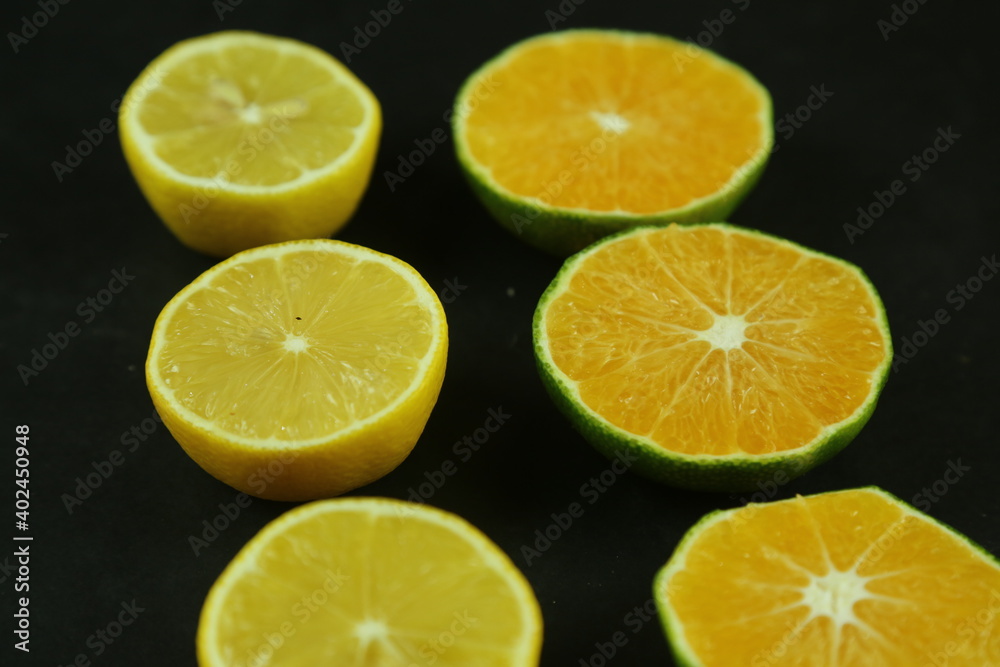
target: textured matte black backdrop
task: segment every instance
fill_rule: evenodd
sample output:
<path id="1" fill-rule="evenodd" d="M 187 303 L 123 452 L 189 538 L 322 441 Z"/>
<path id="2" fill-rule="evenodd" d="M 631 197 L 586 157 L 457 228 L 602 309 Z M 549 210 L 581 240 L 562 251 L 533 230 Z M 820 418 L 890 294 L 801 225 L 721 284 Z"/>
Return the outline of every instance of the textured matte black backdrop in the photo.
<path id="1" fill-rule="evenodd" d="M 214 261 L 182 247 L 157 220 L 128 174 L 114 130 L 60 182 L 51 164 L 113 114 L 110 107 L 147 62 L 179 39 L 222 29 L 256 29 L 309 41 L 334 53 L 386 2 L 271 2 L 244 0 L 220 19 L 212 0 L 178 3 L 107 2 L 66 4 L 15 53 L 7 36 L 3 45 L 3 198 L 0 246 L 2 278 L 2 432 L 7 440 L 0 508 L 13 514 L 13 426 L 31 426 L 31 655 L 16 654 L 4 664 L 64 665 L 82 654 L 96 665 L 191 665 L 199 607 L 212 581 L 248 538 L 291 505 L 256 500 L 197 557 L 187 541 L 236 494 L 193 464 L 162 427 L 129 452 L 120 438 L 153 413 L 142 372 L 151 326 L 163 303 Z M 773 94 L 777 119 L 807 102 L 813 85 L 833 93 L 802 127 L 778 131 L 780 145 L 759 185 L 731 221 L 775 233 L 861 264 L 884 296 L 897 348 L 941 308 L 951 319 L 892 376 L 871 422 L 849 448 L 829 463 L 777 491 L 776 498 L 876 483 L 909 500 L 959 462 L 970 469 L 929 507 L 932 514 L 1000 554 L 1000 502 L 996 493 L 997 309 L 1000 280 L 990 282 L 959 310 L 948 292 L 977 273 L 982 259 L 1000 250 L 995 224 L 995 55 L 986 51 L 999 15 L 994 5 L 909 0 L 914 14 L 885 40 L 877 23 L 893 13 L 889 2 L 707 2 L 633 3 L 581 0 L 560 27 L 621 27 L 695 38 L 727 8 L 736 17 L 710 45 L 754 72 Z M 529 324 L 535 302 L 561 263 L 519 243 L 490 220 L 460 178 L 450 140 L 391 193 L 382 174 L 438 127 L 463 77 L 507 44 L 550 28 L 546 14 L 560 3 L 403 1 L 404 10 L 349 64 L 383 102 L 385 128 L 375 174 L 359 212 L 338 237 L 396 255 L 414 265 L 438 290 L 452 281 L 467 287 L 446 308 L 452 334 L 448 372 L 440 400 L 415 451 L 399 469 L 360 493 L 403 498 L 449 458 L 459 469 L 429 501 L 460 514 L 482 528 L 522 567 L 538 595 L 546 622 L 543 665 L 601 664 L 594 647 L 620 631 L 629 639 L 610 665 L 671 664 L 667 646 L 657 623 L 640 624 L 630 612 L 650 599 L 650 581 L 688 527 L 709 510 L 740 505 L 741 497 L 677 491 L 627 474 L 597 500 L 545 553 L 528 567 L 520 549 L 572 502 L 581 501 L 580 486 L 609 467 L 556 413 L 534 373 Z M 82 332 L 26 386 L 15 369 L 70 321 Z M 482 425 L 489 409 L 500 407 L 512 417 L 469 462 L 458 462 L 452 444 Z M 122 464 L 70 515 L 61 498 L 114 450 L 124 451 Z M 897 178 L 907 191 L 851 244 L 843 227 Z M 948 126 L 961 137 L 915 182 L 903 164 Z M 106 286 L 114 269 L 136 277 L 89 323 L 76 306 Z M 12 656 L 13 580 L 10 543 L 0 549 L 5 649 Z M 90 637 L 133 599 L 144 610 L 113 644 Z M 22 31 L 22 17 L 40 11 L 35 2 L 6 2 L 0 30 Z"/>

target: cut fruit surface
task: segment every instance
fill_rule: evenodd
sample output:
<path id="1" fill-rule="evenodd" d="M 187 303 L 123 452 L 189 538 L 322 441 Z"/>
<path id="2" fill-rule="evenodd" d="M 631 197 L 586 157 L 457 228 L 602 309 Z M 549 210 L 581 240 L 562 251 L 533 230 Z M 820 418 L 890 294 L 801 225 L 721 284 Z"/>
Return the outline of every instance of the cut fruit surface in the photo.
<path id="1" fill-rule="evenodd" d="M 224 257 L 243 249 L 286 240 L 330 236 L 352 215 L 369 181 L 381 129 L 381 110 L 372 92 L 345 67 L 322 50 L 294 40 L 241 31 L 226 31 L 180 42 L 155 59 L 129 88 L 120 110 L 121 138 L 125 156 L 139 185 L 152 207 L 182 242 L 205 253 Z"/>
<path id="2" fill-rule="evenodd" d="M 654 592 L 661 618 L 679 664 L 699 667 L 807 665 L 817 667 L 946 665 L 950 667 L 981 667 L 1000 663 L 1000 563 L 964 537 L 876 487 L 820 494 L 712 513 L 691 529 L 654 582 Z"/>
<path id="3" fill-rule="evenodd" d="M 552 33 L 515 44 L 472 74 L 457 97 L 453 122 L 458 157 L 474 189 L 500 223 L 531 244 L 557 254 L 567 255 L 610 233 L 639 224 L 720 220 L 726 218 L 757 180 L 773 145 L 770 95 L 749 73 L 705 49 L 658 35 L 601 30 L 576 30 Z"/>
<path id="4" fill-rule="evenodd" d="M 200 667 L 311 665 L 425 665 L 476 667 L 526 667 L 538 664 L 542 635 L 541 612 L 530 586 L 505 553 L 472 525 L 455 515 L 423 505 L 379 498 L 352 498 L 316 502 L 297 508 L 268 525 L 241 550 L 212 587 L 202 611 L 197 640 Z"/>
<path id="5" fill-rule="evenodd" d="M 168 303 L 156 321 L 146 367 L 147 383 L 157 410 L 176 439 L 199 464 L 217 478 L 245 492 L 272 499 L 302 500 L 339 494 L 375 480 L 396 467 L 412 449 L 429 416 L 443 381 L 447 351 L 447 326 L 439 298 L 412 267 L 395 258 L 359 246 L 331 240 L 305 240 L 267 246 L 239 253 L 202 274 Z"/>
<path id="6" fill-rule="evenodd" d="M 843 448 L 868 420 L 887 375 L 892 353 L 887 321 L 878 294 L 858 267 L 783 240 L 720 223 L 631 230 L 609 238 L 570 258 L 539 301 L 534 324 L 535 352 L 542 378 L 557 404 L 595 447 L 612 457 L 622 448 L 633 451 L 638 471 L 671 484 L 701 489 L 738 490 L 780 473 L 791 479 Z"/>

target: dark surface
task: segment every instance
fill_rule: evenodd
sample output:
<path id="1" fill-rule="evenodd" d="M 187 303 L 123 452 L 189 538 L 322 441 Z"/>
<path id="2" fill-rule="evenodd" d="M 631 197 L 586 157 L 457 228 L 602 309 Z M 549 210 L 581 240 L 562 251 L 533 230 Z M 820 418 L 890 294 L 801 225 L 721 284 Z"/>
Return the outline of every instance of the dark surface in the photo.
<path id="1" fill-rule="evenodd" d="M 333 52 L 387 3 L 242 2 L 220 20 L 211 0 L 184 3 L 70 2 L 14 54 L 7 37 L 3 46 L 3 210 L 0 225 L 2 404 L 0 428 L 13 454 L 14 425 L 31 426 L 31 654 L 12 652 L 13 577 L 13 455 L 5 458 L 0 508 L 11 508 L 0 554 L 5 664 L 68 665 L 81 653 L 95 665 L 194 665 L 194 636 L 200 606 L 211 583 L 248 538 L 291 505 L 256 500 L 197 557 L 187 541 L 237 493 L 199 470 L 161 426 L 130 452 L 121 439 L 154 413 L 141 373 L 153 321 L 166 300 L 214 262 L 181 246 L 155 217 L 131 179 L 113 130 L 73 171 L 57 179 L 51 164 L 112 114 L 111 106 L 148 61 L 179 39 L 223 29 L 245 28 L 295 37 Z M 632 3 L 586 0 L 559 27 L 621 27 L 694 38 L 726 8 L 737 17 L 710 46 L 748 68 L 773 92 L 776 119 L 806 103 L 813 85 L 834 93 L 792 136 L 779 128 L 777 152 L 755 191 L 731 219 L 851 260 L 865 269 L 886 302 L 897 352 L 939 308 L 951 319 L 891 376 L 874 417 L 854 443 L 832 461 L 776 491 L 777 498 L 875 483 L 910 501 L 958 462 L 970 468 L 941 497 L 917 499 L 932 514 L 1000 555 L 1000 498 L 996 492 L 999 279 L 989 282 L 960 309 L 948 293 L 997 252 L 995 54 L 988 33 L 1000 17 L 995 5 L 930 0 L 885 40 L 877 23 L 893 13 L 889 2 L 708 2 Z M 375 174 L 358 214 L 338 237 L 396 255 L 414 265 L 437 290 L 454 281 L 466 287 L 446 308 L 452 334 L 448 370 L 440 400 L 416 449 L 399 469 L 359 493 L 404 498 L 449 458 L 459 469 L 428 502 L 463 515 L 491 536 L 527 574 L 546 616 L 543 665 L 600 664 L 595 648 L 621 630 L 629 640 L 609 665 L 671 664 L 667 645 L 656 621 L 644 624 L 629 612 L 649 600 L 651 579 L 687 529 L 708 510 L 739 505 L 745 497 L 682 492 L 626 474 L 599 498 L 529 567 L 520 549 L 582 493 L 580 487 L 609 467 L 557 414 L 536 376 L 530 346 L 530 319 L 536 300 L 561 263 L 523 245 L 490 220 L 460 177 L 450 140 L 391 193 L 382 174 L 437 128 L 464 76 L 507 44 L 549 28 L 546 12 L 560 3 L 417 2 L 406 8 L 349 65 L 383 103 L 385 127 Z M 26 387 L 16 369 L 70 321 L 82 330 Z M 898 178 L 905 193 L 852 244 L 843 228 Z M 499 407 L 512 416 L 470 460 L 462 463 L 451 448 Z M 902 166 L 949 126 L 961 137 L 915 182 Z M 124 268 L 135 280 L 88 324 L 76 308 Z M 61 499 L 117 449 L 123 462 L 70 514 Z M 144 611 L 110 646 L 93 637 L 132 599 Z M 4 32 L 21 30 L 21 17 L 39 11 L 35 2 L 6 2 L 0 23 Z"/>

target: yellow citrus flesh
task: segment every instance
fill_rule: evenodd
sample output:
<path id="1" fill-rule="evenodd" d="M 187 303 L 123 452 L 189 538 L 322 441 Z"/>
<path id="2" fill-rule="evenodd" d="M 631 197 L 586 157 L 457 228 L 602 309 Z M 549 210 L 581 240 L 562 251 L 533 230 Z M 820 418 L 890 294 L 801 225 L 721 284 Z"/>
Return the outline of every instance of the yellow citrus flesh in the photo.
<path id="1" fill-rule="evenodd" d="M 151 205 L 174 233 L 186 244 L 209 254 L 225 256 L 250 247 L 292 239 L 330 236 L 352 215 L 369 181 L 381 129 L 381 111 L 375 96 L 351 72 L 325 52 L 298 41 L 247 32 L 227 31 L 180 42 L 155 59 L 130 87 L 119 112 L 123 148 L 132 172 Z"/>
<path id="2" fill-rule="evenodd" d="M 979 667 L 1000 664 L 1000 567 L 994 559 L 960 535 L 876 488 L 833 492 L 711 514 L 690 531 L 657 578 L 654 591 L 670 639 L 681 664 L 712 666 L 778 665 L 841 666 L 854 665 Z"/>
<path id="3" fill-rule="evenodd" d="M 427 664 L 470 667 L 522 667 L 538 664 L 542 633 L 541 611 L 528 583 L 506 555 L 479 530 L 453 514 L 422 505 L 377 498 L 352 498 L 316 502 L 293 510 L 266 527 L 244 547 L 215 583 L 202 610 L 198 633 L 198 654 L 201 667 L 276 665 L 339 665 L 372 666 Z"/>
<path id="4" fill-rule="evenodd" d="M 373 481 L 396 467 L 414 446 L 435 402 L 443 379 L 447 346 L 447 328 L 444 313 L 435 293 L 413 268 L 398 259 L 361 247 L 332 240 L 302 240 L 258 248 L 241 253 L 210 269 L 174 297 L 161 312 L 154 328 L 146 369 L 149 390 L 162 419 L 186 451 L 211 474 L 242 491 L 267 498 L 297 500 L 335 495 Z"/>
<path id="5" fill-rule="evenodd" d="M 666 449 L 683 454 L 764 454 L 800 448 L 855 414 L 880 386 L 890 344 L 877 295 L 856 267 L 769 237 L 720 224 L 647 230 L 620 238 L 582 256 L 547 304 L 544 322 L 545 344 L 555 366 L 577 390 L 580 401 L 611 424 Z"/>

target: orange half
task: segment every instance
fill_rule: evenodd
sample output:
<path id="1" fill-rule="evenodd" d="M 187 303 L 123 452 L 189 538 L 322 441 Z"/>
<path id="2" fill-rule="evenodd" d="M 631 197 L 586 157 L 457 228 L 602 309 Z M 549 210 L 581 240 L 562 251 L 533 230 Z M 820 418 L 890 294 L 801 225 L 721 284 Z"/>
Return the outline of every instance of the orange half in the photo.
<path id="1" fill-rule="evenodd" d="M 891 341 L 879 295 L 858 267 L 780 239 L 723 224 L 640 228 L 604 241 L 569 259 L 540 301 L 535 320 L 536 354 L 543 378 L 559 404 L 589 440 L 611 457 L 622 448 L 634 450 L 640 471 L 683 486 L 729 488 L 749 485 L 780 470 L 790 477 L 801 473 L 846 445 L 869 418 L 891 361 Z"/>
<path id="2" fill-rule="evenodd" d="M 584 233 L 588 222 L 599 227 L 633 225 L 642 222 L 723 220 L 754 182 L 773 145 L 770 98 L 766 90 L 744 69 L 702 48 L 663 36 L 615 31 L 580 30 L 559 32 L 526 40 L 508 49 L 471 76 L 456 102 L 455 129 L 458 154 L 487 206 L 530 241 L 544 225 L 571 250 L 592 238 Z"/>
<path id="3" fill-rule="evenodd" d="M 690 530 L 654 583 L 654 597 L 679 664 L 717 667 L 848 666 L 921 667 L 925 665 L 972 667 L 1000 665 L 1000 564 L 970 540 L 875 487 L 827 493 L 712 513 Z"/>

